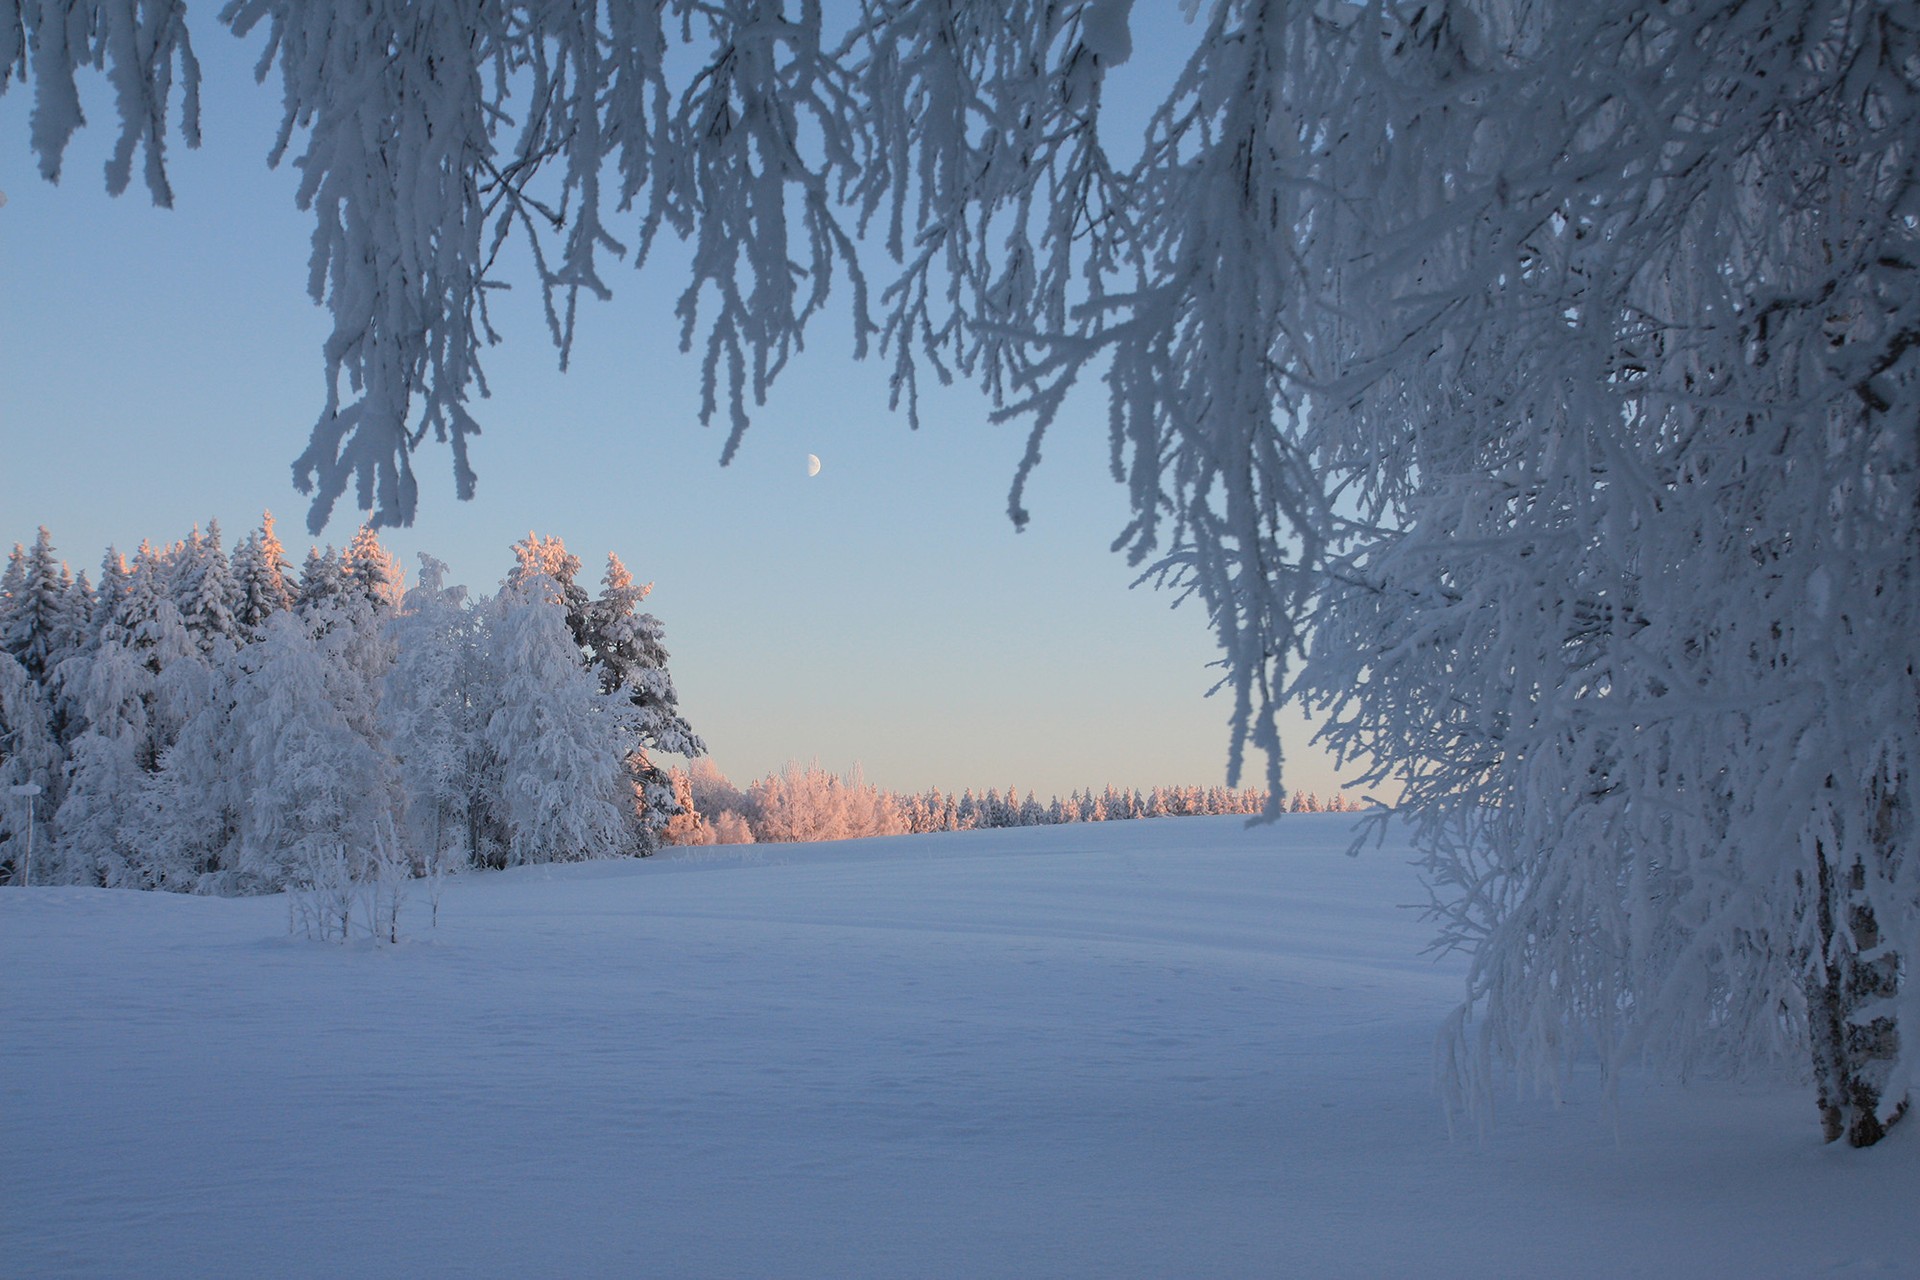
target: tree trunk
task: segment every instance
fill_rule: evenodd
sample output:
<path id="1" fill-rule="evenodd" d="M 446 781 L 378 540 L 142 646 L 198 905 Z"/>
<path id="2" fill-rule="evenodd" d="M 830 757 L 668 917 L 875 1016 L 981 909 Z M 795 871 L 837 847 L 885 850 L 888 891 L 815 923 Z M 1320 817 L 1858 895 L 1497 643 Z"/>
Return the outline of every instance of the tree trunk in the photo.
<path id="1" fill-rule="evenodd" d="M 1879 1141 L 1908 1108 L 1906 1097 L 1890 1102 L 1884 1096 L 1888 1073 L 1898 1055 L 1899 1031 L 1892 1001 L 1899 988 L 1898 957 L 1882 946 L 1879 925 L 1866 892 L 1867 869 L 1857 861 L 1840 868 L 1830 863 L 1824 846 L 1816 846 L 1819 879 L 1817 907 L 1822 961 L 1809 975 L 1807 988 L 1811 1052 L 1824 1140 L 1832 1142 L 1844 1134 L 1852 1147 L 1867 1147 Z"/>

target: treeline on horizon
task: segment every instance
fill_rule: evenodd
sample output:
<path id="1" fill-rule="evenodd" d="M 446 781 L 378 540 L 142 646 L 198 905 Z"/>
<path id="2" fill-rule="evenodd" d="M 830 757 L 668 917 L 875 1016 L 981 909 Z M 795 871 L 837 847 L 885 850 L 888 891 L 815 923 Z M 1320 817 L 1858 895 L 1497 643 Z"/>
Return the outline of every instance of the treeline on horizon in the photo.
<path id="1" fill-rule="evenodd" d="M 1089 790 L 1047 799 L 1009 787 L 1006 792 L 890 792 L 866 781 L 858 768 L 843 777 L 818 765 L 791 763 L 741 789 L 728 780 L 710 758 L 702 758 L 670 773 L 684 812 L 668 822 L 662 837 L 665 843 L 693 845 L 815 841 L 893 835 L 1186 816 L 1257 815 L 1267 811 L 1269 793 L 1262 789 L 1190 786 Z M 1337 793 L 1325 802 L 1313 793 L 1292 793 L 1282 813 L 1348 812 L 1363 807 Z"/>
<path id="2" fill-rule="evenodd" d="M 296 574 L 268 516 L 228 554 L 217 520 L 165 547 L 143 543 L 131 560 L 109 547 L 96 582 L 61 561 L 44 526 L 31 546 L 15 545 L 0 579 L 0 880 L 224 894 L 293 891 L 310 933 L 345 937 L 353 904 L 393 925 L 408 880 L 427 879 L 436 901 L 442 877 L 462 869 L 652 854 L 660 845 L 796 841 L 1150 817 L 1262 813 L 1268 793 L 1219 787 L 1084 791 L 1043 801 L 1030 791 L 892 794 L 852 775 L 796 764 L 738 789 L 718 770 L 678 707 L 659 620 L 638 609 L 649 591 L 611 554 L 597 596 L 578 584 L 581 563 L 556 536 L 522 538 L 496 595 L 473 600 L 425 553 L 413 588 L 371 528 L 360 529 L 342 551 L 312 549 Z M 1294 796 L 1293 810 L 1322 808 L 1314 797 Z M 661 755 L 686 757 L 690 768 L 665 768 Z"/>

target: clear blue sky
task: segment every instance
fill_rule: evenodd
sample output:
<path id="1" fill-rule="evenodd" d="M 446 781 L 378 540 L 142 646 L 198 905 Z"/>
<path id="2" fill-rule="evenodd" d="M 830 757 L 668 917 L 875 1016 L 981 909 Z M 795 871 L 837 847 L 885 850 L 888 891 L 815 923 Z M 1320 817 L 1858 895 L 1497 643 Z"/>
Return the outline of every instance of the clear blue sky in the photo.
<path id="1" fill-rule="evenodd" d="M 969 388 L 932 396 L 919 433 L 887 410 L 885 369 L 850 360 L 843 315 L 828 317 L 757 418 L 732 466 L 717 466 L 724 433 L 697 425 L 698 365 L 678 352 L 671 272 L 616 274 L 613 304 L 586 304 L 571 371 L 560 375 L 531 290 L 509 295 L 495 317 L 509 340 L 486 360 L 493 397 L 478 404 L 477 500 L 454 500 L 447 451 L 430 447 L 415 458 L 424 496 L 415 528 L 382 533 L 412 571 L 418 549 L 441 557 L 476 594 L 491 593 L 510 562 L 509 544 L 530 529 L 562 536 L 596 579 L 609 549 L 656 588 L 648 606 L 663 620 L 684 708 L 723 769 L 742 782 L 795 757 L 864 771 L 893 788 L 1144 786 L 1224 780 L 1228 702 L 1206 696 L 1216 651 L 1203 611 L 1142 587 L 1108 544 L 1127 519 L 1126 493 L 1107 476 L 1104 402 L 1083 396 L 1055 430 L 1028 498 L 1033 524 L 1017 534 L 1004 516 L 1007 485 L 1024 443 L 1023 427 L 988 425 L 986 401 Z M 214 26 L 212 4 L 193 10 L 196 47 L 205 68 L 204 147 L 169 146 L 176 208 L 158 211 L 140 190 L 109 199 L 100 177 L 114 118 L 100 84 L 87 85 L 90 126 L 74 141 L 58 188 L 39 179 L 26 143 L 31 85 L 0 99 L 0 484 L 0 541 L 27 541 L 44 522 L 65 559 L 95 576 L 104 547 L 172 540 L 216 516 L 233 544 L 270 507 L 296 560 L 304 553 L 305 499 L 293 492 L 289 469 L 321 404 L 324 315 L 305 295 L 309 221 L 293 207 L 294 173 L 264 166 L 279 117 L 278 90 L 251 83 L 253 49 Z M 1336 781 L 1296 724 L 1289 750 L 1289 785 L 1326 794 Z M 356 524 L 347 499 L 321 540 L 344 544 Z M 817 478 L 804 473 L 807 453 L 824 461 Z"/>

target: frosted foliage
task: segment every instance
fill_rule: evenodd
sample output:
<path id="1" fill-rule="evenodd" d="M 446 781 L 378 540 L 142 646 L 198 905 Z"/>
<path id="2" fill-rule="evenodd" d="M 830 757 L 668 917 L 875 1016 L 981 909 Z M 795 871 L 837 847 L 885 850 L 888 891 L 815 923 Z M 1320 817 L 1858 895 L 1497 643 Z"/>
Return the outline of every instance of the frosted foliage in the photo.
<path id="1" fill-rule="evenodd" d="M 181 93 L 179 127 L 189 146 L 197 145 L 199 68 L 186 33 L 184 4 L 177 0 L 20 0 L 0 13 L 0 93 L 31 75 L 35 83 L 30 139 L 45 178 L 59 180 L 65 147 L 83 120 L 75 74 L 81 68 L 105 69 L 112 85 L 121 131 L 105 167 L 106 189 L 119 195 L 130 183 L 136 150 L 142 153 L 142 178 L 156 204 L 168 206 L 173 199 L 163 166 L 166 123 L 177 76 Z"/>
<path id="2" fill-rule="evenodd" d="M 340 570 L 344 580 L 376 607 L 376 611 L 397 607 L 404 594 L 404 572 L 397 558 L 382 545 L 372 526 L 361 526 L 340 557 Z"/>
<path id="3" fill-rule="evenodd" d="M 534 567 L 580 568 L 557 538 L 528 538 L 520 568 L 495 600 L 468 607 L 466 588 L 447 585 L 445 564 L 423 555 L 418 587 L 400 596 L 401 570 L 368 527 L 342 553 L 314 551 L 294 598 L 270 517 L 243 540 L 226 574 L 217 523 L 161 550 L 144 542 L 132 566 L 109 550 L 97 594 L 57 564 L 45 529 L 32 550 L 16 546 L 0 585 L 0 783 L 39 785 L 35 800 L 0 807 L 0 879 L 24 873 L 22 838 L 33 816 L 35 881 L 234 895 L 294 891 L 293 925 L 317 937 L 373 936 L 396 941 L 410 880 L 421 878 L 436 917 L 446 876 L 468 866 L 651 853 L 669 820 L 700 826 L 671 778 L 648 760 L 648 750 L 703 750 L 677 709 L 659 622 L 634 607 L 647 593 L 613 558 L 600 600 Z"/>
<path id="4" fill-rule="evenodd" d="M 509 579 L 518 585 L 533 576 L 543 574 L 560 590 L 571 608 L 584 602 L 584 593 L 576 586 L 576 579 L 582 568 L 582 561 L 566 549 L 563 539 L 556 536 L 544 536 L 530 530 L 526 537 L 514 543 L 510 549 L 515 557 L 515 567 Z"/>
<path id="5" fill-rule="evenodd" d="M 22 876 L 29 822 L 42 823 L 51 808 L 48 795 L 30 799 L 9 794 L 12 786 L 36 784 L 49 793 L 55 781 L 59 755 L 45 698 L 22 665 L 11 656 L 0 651 L 0 862 L 4 862 L 11 878 Z"/>
<path id="6" fill-rule="evenodd" d="M 100 582 L 92 602 L 88 624 L 90 635 L 94 638 L 106 638 L 123 609 L 131 578 L 131 571 L 123 556 L 110 547 L 102 557 Z M 115 638 L 124 640 L 125 636 L 115 631 Z"/>
<path id="7" fill-rule="evenodd" d="M 422 552 L 418 585 L 406 593 L 400 610 L 386 625 L 397 656 L 382 683 L 378 716 L 408 801 L 404 831 L 425 875 L 432 881 L 465 863 L 472 801 L 472 776 L 480 746 L 474 708 L 475 638 L 471 615 L 464 605 L 465 589 L 445 584 L 446 565 Z"/>
<path id="8" fill-rule="evenodd" d="M 377 708 L 381 684 L 395 658 L 394 644 L 383 625 L 389 610 L 380 600 L 354 588 L 355 578 L 345 575 L 328 579 L 343 589 L 316 599 L 295 613 L 320 648 L 328 696 L 357 733 L 370 740 L 378 739 Z"/>
<path id="9" fill-rule="evenodd" d="M 755 839 L 807 842 L 973 829 L 1023 827 L 1138 818 L 1264 813 L 1267 794 L 1256 790 L 1233 791 L 1223 787 L 1156 787 L 1149 793 L 1108 789 L 1101 795 L 1076 792 L 1068 801 L 1055 796 L 1045 803 L 1032 791 L 1023 798 L 1013 787 L 1003 797 L 996 789 L 979 798 L 970 790 L 961 795 L 943 794 L 936 789 L 910 794 L 887 792 L 865 781 L 858 766 L 848 775 L 836 775 L 818 765 L 793 762 L 739 790 L 707 757 L 694 760 L 687 772 L 673 771 L 674 795 L 690 801 L 699 822 L 667 826 L 668 843 L 732 843 Z"/>
<path id="10" fill-rule="evenodd" d="M 212 655 L 218 651 L 223 640 L 229 645 L 237 644 L 241 634 L 237 613 L 242 598 L 230 561 L 224 551 L 218 521 L 212 521 L 205 537 L 196 532 L 182 547 L 176 571 L 175 602 L 184 623 L 204 653 Z"/>
<path id="11" fill-rule="evenodd" d="M 262 529 L 252 533 L 236 548 L 232 562 L 232 573 L 235 583 L 235 620 L 243 640 L 258 639 L 266 621 L 273 613 L 293 607 L 294 591 L 290 578 L 291 567 L 286 558 L 285 551 L 274 532 L 274 522 L 271 514 L 265 514 Z"/>
<path id="12" fill-rule="evenodd" d="M 637 584 L 617 555 L 609 554 L 600 597 L 590 599 L 577 579 L 583 564 L 558 538 L 531 532 L 512 546 L 516 563 L 508 578 L 508 590 L 537 590 L 549 594 L 562 610 L 568 630 L 603 693 L 624 701 L 620 720 L 628 739 L 627 763 L 638 802 L 640 853 L 649 852 L 674 816 L 684 811 L 667 774 L 651 758 L 662 751 L 690 757 L 702 755 L 706 748 L 678 708 L 678 694 L 668 670 L 663 626 L 656 617 L 637 608 L 651 591 L 651 584 Z"/>
<path id="13" fill-rule="evenodd" d="M 31 549 L 14 548 L 0 593 L 0 649 L 12 655 L 36 681 L 45 678 L 65 655 L 81 626 L 74 616 L 76 603 L 71 592 L 72 581 L 55 554 L 48 530 L 42 526 Z"/>
<path id="14" fill-rule="evenodd" d="M 90 730 L 79 735 L 68 750 L 66 791 L 57 813 L 53 842 L 41 847 L 51 853 L 48 882 L 95 885 L 116 888 L 149 888 L 158 884 L 145 873 L 150 865 L 133 844 L 125 813 L 127 798 L 137 795 L 145 778 L 136 761 L 137 739 L 113 736 Z"/>
<path id="15" fill-rule="evenodd" d="M 235 739 L 245 731 L 249 710 L 238 703 L 242 662 L 230 653 L 220 666 L 209 669 L 194 661 L 174 662 L 155 680 L 155 705 L 180 728 L 160 756 L 158 770 L 140 780 L 136 807 L 123 821 L 123 832 L 150 856 L 148 874 L 155 888 L 220 892 L 267 891 L 283 887 L 278 879 L 254 877 L 240 866 L 244 836 L 239 811 L 252 788 L 261 782 L 242 763 Z"/>
<path id="16" fill-rule="evenodd" d="M 631 789 L 623 765 L 630 734 L 620 700 L 602 692 L 583 664 L 552 580 L 537 574 L 495 597 L 486 637 L 489 703 L 482 734 L 496 770 L 495 812 L 507 838 L 506 861 L 513 864 L 589 859 L 625 853 L 632 838 Z"/>
<path id="17" fill-rule="evenodd" d="M 816 763 L 805 767 L 791 762 L 780 771 L 754 783 L 745 797 L 761 840 L 793 842 L 858 838 L 907 832 L 908 827 L 893 797 L 866 781 L 857 768 L 845 778 L 824 769 Z"/>
<path id="18" fill-rule="evenodd" d="M 61 668 L 61 687 L 69 706 L 68 725 L 76 733 L 68 751 L 66 786 L 57 815 L 58 882 L 102 885 L 106 887 L 150 887 L 156 882 L 147 872 L 126 812 L 131 799 L 139 795 L 146 776 L 139 763 L 148 747 L 154 677 L 134 652 L 115 639 L 103 639 L 90 654 L 68 660 Z"/>
<path id="19" fill-rule="evenodd" d="M 144 542 L 136 557 L 119 615 L 109 621 L 106 633 L 138 651 L 152 672 L 157 673 L 179 658 L 197 652 L 169 592 L 167 559 Z"/>
<path id="20" fill-rule="evenodd" d="M 1920 51 L 1911 8 L 1837 5 L 1456 7 L 1405 42 L 1405 93 L 1323 95 L 1325 135 L 1375 139 L 1326 171 L 1338 191 L 1385 185 L 1400 198 L 1325 209 L 1326 259 L 1345 309 L 1320 323 L 1330 341 L 1303 434 L 1356 517 L 1331 557 L 1301 690 L 1334 716 L 1325 738 L 1404 784 L 1427 851 L 1445 941 L 1473 949 L 1472 996 L 1448 1041 L 1452 1082 L 1472 1092 L 1492 1062 L 1520 1061 L 1548 1083 L 1591 1036 L 1614 1067 L 1648 1052 L 1685 1071 L 1811 1048 L 1827 1133 L 1869 1143 L 1904 1104 L 1916 1051 L 1913 993 L 1899 973 L 1920 946 L 1920 872 L 1911 796 L 1919 720 L 1914 434 L 1920 304 L 1913 139 L 1920 136 Z M 1425 143 L 1393 147 L 1396 126 Z"/>
<path id="21" fill-rule="evenodd" d="M 718 843 L 714 830 L 696 806 L 691 780 L 687 773 L 675 770 L 669 776 L 675 810 L 664 824 L 658 834 L 659 844 L 671 846 L 708 845 Z"/>
<path id="22" fill-rule="evenodd" d="M 743 812 L 746 804 L 746 797 L 726 776 L 711 757 L 702 757 L 692 761 L 688 770 L 690 793 L 697 807 L 704 813 Z"/>
<path id="23" fill-rule="evenodd" d="M 294 608 L 305 615 L 345 590 L 338 554 L 329 546 L 323 551 L 317 547 L 310 547 L 301 567 L 295 592 Z"/>
<path id="24" fill-rule="evenodd" d="M 637 608 L 651 590 L 651 584 L 637 584 L 617 556 L 610 554 L 603 580 L 603 594 L 586 608 L 583 628 L 589 662 L 599 674 L 603 691 L 623 694 L 632 706 L 644 748 L 697 758 L 706 748 L 679 710 L 677 692 L 667 667 L 669 655 L 664 644 L 664 626 L 656 617 Z"/>
<path id="25" fill-rule="evenodd" d="M 238 872 L 243 882 L 263 888 L 291 887 L 323 899 L 335 894 L 341 885 L 366 878 L 376 839 L 391 813 L 387 767 L 377 746 L 356 730 L 333 697 L 325 649 L 292 614 L 280 613 L 269 620 L 263 640 L 246 650 L 234 683 L 234 770 L 245 781 Z"/>

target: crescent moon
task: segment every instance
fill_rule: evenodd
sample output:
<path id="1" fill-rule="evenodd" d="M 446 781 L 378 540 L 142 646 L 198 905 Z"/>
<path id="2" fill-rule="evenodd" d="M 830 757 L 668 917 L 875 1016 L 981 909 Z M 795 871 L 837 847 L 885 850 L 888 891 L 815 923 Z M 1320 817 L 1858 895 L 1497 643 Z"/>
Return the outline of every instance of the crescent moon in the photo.
<path id="1" fill-rule="evenodd" d="M 806 472 L 809 477 L 818 475 L 822 467 L 819 456 L 809 453 L 806 460 Z"/>

